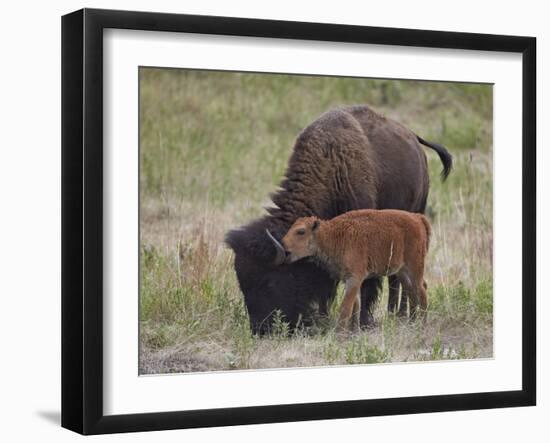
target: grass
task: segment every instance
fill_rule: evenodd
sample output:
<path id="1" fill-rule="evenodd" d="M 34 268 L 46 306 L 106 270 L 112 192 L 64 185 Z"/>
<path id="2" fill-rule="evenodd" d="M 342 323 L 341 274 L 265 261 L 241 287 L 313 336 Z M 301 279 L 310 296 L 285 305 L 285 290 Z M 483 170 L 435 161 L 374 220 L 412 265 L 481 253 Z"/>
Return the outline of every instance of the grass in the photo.
<path id="1" fill-rule="evenodd" d="M 210 72 L 142 68 L 140 72 L 140 206 L 141 276 L 140 299 L 140 373 L 155 373 L 307 366 L 491 357 L 493 316 L 492 277 L 492 87 L 487 85 Z M 273 336 L 261 339 L 250 334 L 245 306 L 233 271 L 232 252 L 223 245 L 224 232 L 261 215 L 282 176 L 297 133 L 322 112 L 342 104 L 368 103 L 380 112 L 405 124 L 424 138 L 446 145 L 454 157 L 454 170 L 444 184 L 439 179 L 441 165 L 436 155 L 427 149 L 431 181 L 427 214 L 433 224 L 433 238 L 426 268 L 430 302 L 428 324 L 412 323 L 386 314 L 387 287 L 375 310 L 376 328 L 345 339 L 332 332 L 339 303 L 334 304 L 331 319 L 307 331 L 299 329 L 290 335 L 283 316 L 279 316 Z"/>

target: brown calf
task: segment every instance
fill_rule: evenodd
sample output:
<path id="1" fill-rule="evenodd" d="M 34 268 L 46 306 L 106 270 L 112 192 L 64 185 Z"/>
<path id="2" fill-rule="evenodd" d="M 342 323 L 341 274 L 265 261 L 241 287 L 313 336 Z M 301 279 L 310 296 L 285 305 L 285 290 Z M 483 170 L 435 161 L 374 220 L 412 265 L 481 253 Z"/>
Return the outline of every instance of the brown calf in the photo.
<path id="1" fill-rule="evenodd" d="M 344 330 L 348 328 L 349 319 L 353 320 L 352 329 L 358 328 L 360 308 L 360 288 L 363 281 L 370 276 L 395 276 L 403 286 L 403 295 L 408 297 L 412 316 L 414 318 L 419 306 L 424 318 L 427 306 L 426 284 L 424 280 L 424 267 L 431 230 L 429 222 L 423 215 L 399 210 L 376 210 L 366 209 L 347 212 L 328 221 L 321 220 L 316 217 L 305 217 L 297 219 L 282 240 L 287 253 L 287 261 L 292 262 L 307 256 L 313 256 L 326 266 L 345 283 L 345 294 L 341 309 L 339 321 L 339 329 Z"/>

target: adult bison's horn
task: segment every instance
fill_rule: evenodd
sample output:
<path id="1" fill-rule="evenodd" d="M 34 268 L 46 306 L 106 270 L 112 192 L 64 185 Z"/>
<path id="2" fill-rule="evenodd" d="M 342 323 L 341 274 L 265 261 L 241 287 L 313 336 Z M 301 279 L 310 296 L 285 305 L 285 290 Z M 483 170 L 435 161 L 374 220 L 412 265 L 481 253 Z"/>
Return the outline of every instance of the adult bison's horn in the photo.
<path id="1" fill-rule="evenodd" d="M 274 262 L 275 266 L 281 265 L 286 259 L 286 252 L 284 248 L 279 241 L 277 241 L 267 228 L 266 233 L 273 243 L 275 247 L 276 251 L 276 256 Z"/>

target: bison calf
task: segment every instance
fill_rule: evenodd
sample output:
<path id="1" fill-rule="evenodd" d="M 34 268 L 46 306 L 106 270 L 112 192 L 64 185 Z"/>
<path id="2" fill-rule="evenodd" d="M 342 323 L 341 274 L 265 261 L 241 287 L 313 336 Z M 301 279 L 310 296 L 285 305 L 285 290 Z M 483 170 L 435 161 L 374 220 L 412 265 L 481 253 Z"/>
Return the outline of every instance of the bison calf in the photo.
<path id="1" fill-rule="evenodd" d="M 347 212 L 328 221 L 321 220 L 316 217 L 305 217 L 297 219 L 282 240 L 287 254 L 287 262 L 293 262 L 302 258 L 312 256 L 325 266 L 335 275 L 345 282 L 345 294 L 341 309 L 338 326 L 340 330 L 346 330 L 352 318 L 352 329 L 358 329 L 361 298 L 360 293 L 361 284 L 366 278 L 374 276 L 396 276 L 404 290 L 403 295 L 408 297 L 412 317 L 414 317 L 419 306 L 424 317 L 427 306 L 427 294 L 424 279 L 424 267 L 431 231 L 429 222 L 423 215 L 399 210 L 376 210 L 366 209 Z"/>

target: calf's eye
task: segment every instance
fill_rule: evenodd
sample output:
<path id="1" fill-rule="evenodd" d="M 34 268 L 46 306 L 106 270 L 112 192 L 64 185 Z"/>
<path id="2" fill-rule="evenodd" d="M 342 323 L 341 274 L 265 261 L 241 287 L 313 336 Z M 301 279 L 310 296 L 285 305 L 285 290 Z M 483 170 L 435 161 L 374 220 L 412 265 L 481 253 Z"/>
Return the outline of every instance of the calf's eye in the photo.
<path id="1" fill-rule="evenodd" d="M 303 236 L 301 235 L 305 235 L 306 232 L 305 229 L 300 229 L 296 231 L 296 235 Z"/>

